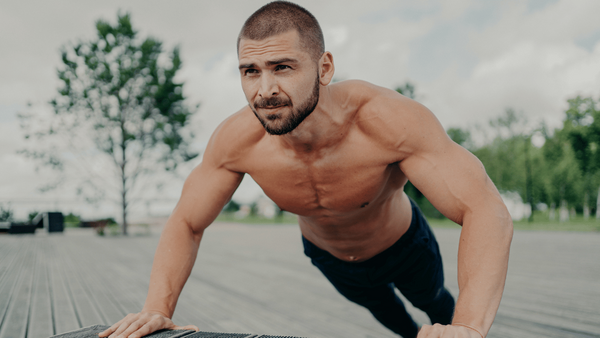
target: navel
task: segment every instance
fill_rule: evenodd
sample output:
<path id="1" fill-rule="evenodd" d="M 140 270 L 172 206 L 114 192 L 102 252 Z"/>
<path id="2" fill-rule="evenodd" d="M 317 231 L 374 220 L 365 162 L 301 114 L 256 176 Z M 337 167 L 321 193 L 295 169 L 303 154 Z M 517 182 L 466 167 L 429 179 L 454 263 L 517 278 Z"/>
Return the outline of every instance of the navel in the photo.
<path id="1" fill-rule="evenodd" d="M 369 203 L 370 202 L 366 202 L 362 204 L 361 207 L 362 208 L 366 207 Z"/>

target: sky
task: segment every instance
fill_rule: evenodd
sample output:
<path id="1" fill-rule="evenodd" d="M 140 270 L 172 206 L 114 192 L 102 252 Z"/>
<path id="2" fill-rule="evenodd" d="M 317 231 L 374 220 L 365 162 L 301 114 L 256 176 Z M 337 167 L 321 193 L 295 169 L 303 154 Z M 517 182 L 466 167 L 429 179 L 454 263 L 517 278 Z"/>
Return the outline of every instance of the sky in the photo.
<path id="1" fill-rule="evenodd" d="M 336 80 L 359 79 L 392 89 L 408 81 L 416 86 L 417 100 L 432 110 L 445 128 L 456 127 L 467 128 L 484 133 L 489 120 L 500 115 L 508 106 L 523 112 L 532 125 L 545 121 L 551 127 L 560 127 L 567 105 L 566 100 L 579 95 L 599 97 L 600 89 L 600 0 L 567 0 L 481 1 L 472 0 L 434 1 L 348 0 L 344 1 L 300 0 L 296 2 L 309 10 L 319 21 L 324 32 L 326 49 L 334 55 Z M 52 172 L 37 170 L 35 163 L 16 152 L 26 144 L 16 114 L 26 110 L 29 101 L 38 109 L 47 109 L 46 103 L 57 95 L 58 82 L 55 69 L 60 65 L 60 47 L 69 43 L 95 38 L 94 22 L 101 18 L 115 23 L 118 10 L 131 13 L 133 25 L 142 37 L 152 36 L 162 41 L 167 50 L 179 45 L 184 66 L 177 78 L 184 83 L 184 92 L 190 105 L 200 103 L 200 108 L 189 126 L 195 131 L 194 146 L 201 151 L 217 124 L 246 105 L 237 68 L 236 39 L 244 20 L 267 1 L 222 0 L 218 1 L 78 1 L 72 0 L 34 1 L 0 1 L 0 205 L 10 206 L 21 219 L 32 210 L 60 209 L 65 212 L 74 212 L 88 218 L 118 215 L 117 207 L 109 202 L 93 205 L 85 203 L 69 184 L 43 194 L 38 189 L 52 179 Z M 166 178 L 159 192 L 146 194 L 132 213 L 137 217 L 167 215 L 176 202 L 186 175 L 201 159 L 180 168 L 180 176 Z M 233 197 L 239 202 L 248 203 L 261 194 L 260 189 L 247 177 Z"/>

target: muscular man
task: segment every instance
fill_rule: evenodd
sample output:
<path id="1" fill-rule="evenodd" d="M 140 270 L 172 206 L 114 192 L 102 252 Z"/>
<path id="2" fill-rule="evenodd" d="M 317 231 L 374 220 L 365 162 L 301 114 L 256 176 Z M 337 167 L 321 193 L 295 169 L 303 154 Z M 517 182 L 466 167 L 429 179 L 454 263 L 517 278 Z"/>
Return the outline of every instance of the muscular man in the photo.
<path id="1" fill-rule="evenodd" d="M 476 157 L 450 140 L 434 115 L 423 106 L 393 91 L 361 81 L 346 81 L 330 85 L 334 72 L 333 54 L 324 51 L 322 32 L 315 18 L 303 8 L 287 2 L 277 1 L 262 7 L 247 20 L 238 38 L 239 68 L 243 90 L 249 104 L 223 122 L 213 134 L 200 165 L 192 171 L 184 186 L 182 195 L 163 232 L 155 255 L 147 300 L 141 313 L 129 315 L 102 333 L 100 337 L 139 337 L 162 328 L 180 328 L 171 321 L 178 297 L 192 269 L 203 233 L 231 197 L 247 172 L 279 207 L 298 215 L 306 254 L 343 296 L 369 309 L 384 326 L 404 337 L 482 337 L 486 335 L 494 319 L 504 288 L 512 231 L 511 219 L 496 189 Z M 458 258 L 458 279 L 460 292 L 456 303 L 443 285 L 442 263 L 435 237 L 418 208 L 402 190 L 408 179 L 446 216 L 462 226 Z M 412 304 L 426 312 L 434 325 L 425 325 L 419 330 L 393 289 L 398 288 Z"/>

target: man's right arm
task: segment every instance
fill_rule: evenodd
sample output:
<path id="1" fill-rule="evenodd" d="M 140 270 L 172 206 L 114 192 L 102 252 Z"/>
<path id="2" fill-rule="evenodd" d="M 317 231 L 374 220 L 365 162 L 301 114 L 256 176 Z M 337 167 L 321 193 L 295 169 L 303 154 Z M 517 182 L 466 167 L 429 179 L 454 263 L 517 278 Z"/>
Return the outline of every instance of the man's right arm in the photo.
<path id="1" fill-rule="evenodd" d="M 129 315 L 100 334 L 100 337 L 119 337 L 138 338 L 161 329 L 198 329 L 194 326 L 179 327 L 170 320 L 173 315 L 178 298 L 193 267 L 204 230 L 212 223 L 239 185 L 244 174 L 226 169 L 222 156 L 226 151 L 220 148 L 225 146 L 225 142 L 216 142 L 214 135 L 205 152 L 202 163 L 194 169 L 185 182 L 181 197 L 162 233 L 154 259 L 150 280 L 148 295 L 142 312 Z"/>

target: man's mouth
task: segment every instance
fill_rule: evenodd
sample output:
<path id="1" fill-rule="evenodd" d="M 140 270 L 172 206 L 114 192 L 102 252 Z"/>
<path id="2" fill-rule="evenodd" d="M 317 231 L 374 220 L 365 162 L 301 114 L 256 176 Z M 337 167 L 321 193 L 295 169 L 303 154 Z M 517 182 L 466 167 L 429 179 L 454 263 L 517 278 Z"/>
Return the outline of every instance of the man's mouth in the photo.
<path id="1" fill-rule="evenodd" d="M 284 105 L 278 105 L 276 106 L 264 106 L 263 109 L 275 109 L 280 108 L 286 106 Z"/>

